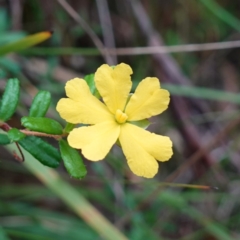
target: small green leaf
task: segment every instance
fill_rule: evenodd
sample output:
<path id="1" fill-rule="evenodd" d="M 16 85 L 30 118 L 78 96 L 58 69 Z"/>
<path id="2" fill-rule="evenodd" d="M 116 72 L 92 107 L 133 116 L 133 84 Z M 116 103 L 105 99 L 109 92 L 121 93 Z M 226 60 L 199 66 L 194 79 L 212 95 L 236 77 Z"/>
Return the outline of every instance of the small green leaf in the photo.
<path id="1" fill-rule="evenodd" d="M 64 132 L 67 133 L 71 132 L 74 128 L 76 124 L 68 123 L 67 124 L 64 129 Z"/>
<path id="2" fill-rule="evenodd" d="M 61 161 L 61 157 L 59 151 L 55 148 L 40 138 L 33 136 L 28 136 L 23 139 L 19 141 L 19 144 L 40 162 L 44 165 L 48 166 L 49 167 L 55 168 L 59 166 L 59 162 Z"/>
<path id="3" fill-rule="evenodd" d="M 21 120 L 22 125 L 26 128 L 33 131 L 41 132 L 51 134 L 59 135 L 63 133 L 63 129 L 61 125 L 56 121 L 52 119 L 43 117 L 22 117 Z"/>
<path id="4" fill-rule="evenodd" d="M 51 96 L 50 92 L 46 91 L 39 91 L 35 97 L 34 98 L 32 104 L 30 108 L 29 116 L 32 117 L 44 117 L 48 109 L 51 102 Z"/>
<path id="5" fill-rule="evenodd" d="M 51 37 L 52 35 L 52 33 L 48 31 L 44 32 L 42 32 L 24 37 L 23 39 L 16 41 L 12 43 L 7 44 L 4 46 L 0 47 L 0 56 L 8 54 L 8 53 L 20 51 L 25 49 L 42 42 Z"/>
<path id="6" fill-rule="evenodd" d="M 5 145 L 10 144 L 11 140 L 10 142 L 10 139 L 9 139 L 7 134 L 0 134 L 0 145 Z"/>
<path id="7" fill-rule="evenodd" d="M 20 90 L 19 83 L 18 79 L 9 79 L 6 85 L 4 93 L 2 99 L 0 111 L 0 120 L 5 121 L 9 120 L 14 113 L 16 109 L 18 103 Z"/>
<path id="8" fill-rule="evenodd" d="M 133 123 L 131 124 L 135 125 L 141 128 L 145 129 L 151 124 L 149 120 L 148 119 L 144 119 L 139 121 L 133 121 L 129 123 Z"/>
<path id="9" fill-rule="evenodd" d="M 78 179 L 82 179 L 87 173 L 87 171 L 82 159 L 77 150 L 70 147 L 66 140 L 61 139 L 59 142 L 60 150 L 64 165 L 68 172 L 71 176 Z"/>
<path id="10" fill-rule="evenodd" d="M 94 93 L 96 89 L 95 83 L 94 80 L 94 74 L 91 74 L 84 76 L 84 79 L 87 83 L 89 87 L 92 94 L 94 94 Z"/>
<path id="11" fill-rule="evenodd" d="M 9 139 L 13 142 L 18 141 L 26 137 L 26 135 L 21 132 L 17 129 L 15 128 L 13 128 L 8 131 L 8 135 Z"/>
<path id="12" fill-rule="evenodd" d="M 88 74 L 90 75 L 86 75 L 84 78 L 84 79 L 87 83 L 89 87 L 92 94 L 99 99 L 101 97 L 95 85 L 94 76 L 96 75 L 92 74 Z"/>

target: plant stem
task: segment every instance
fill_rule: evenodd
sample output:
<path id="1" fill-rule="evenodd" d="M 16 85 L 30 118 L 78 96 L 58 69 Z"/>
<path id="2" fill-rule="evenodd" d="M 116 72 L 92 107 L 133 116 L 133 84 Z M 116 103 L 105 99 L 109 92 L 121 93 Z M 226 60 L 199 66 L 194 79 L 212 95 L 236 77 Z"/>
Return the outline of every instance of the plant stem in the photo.
<path id="1" fill-rule="evenodd" d="M 63 180 L 59 174 L 54 170 L 47 167 L 38 162 L 34 157 L 24 150 L 23 151 L 25 158 L 24 166 L 31 172 L 43 183 L 50 189 L 70 208 L 79 216 L 90 226 L 96 231 L 97 231 L 102 238 L 108 240 L 127 240 L 127 238 L 113 225 L 93 206 L 77 191 L 73 187 Z M 10 153 L 16 150 L 14 144 L 4 146 Z"/>

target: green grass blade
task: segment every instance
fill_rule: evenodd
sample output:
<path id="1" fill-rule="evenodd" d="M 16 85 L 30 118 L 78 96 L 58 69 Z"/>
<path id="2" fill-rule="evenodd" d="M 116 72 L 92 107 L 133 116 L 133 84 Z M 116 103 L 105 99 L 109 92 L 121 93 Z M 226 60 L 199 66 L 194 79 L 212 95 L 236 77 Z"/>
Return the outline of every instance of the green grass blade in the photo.
<path id="1" fill-rule="evenodd" d="M 27 151 L 23 151 L 25 158 L 24 166 L 28 169 L 50 189 L 67 205 L 90 226 L 97 231 L 100 236 L 104 239 L 109 240 L 126 240 L 127 238 L 116 228 L 96 209 L 77 191 L 61 178 L 59 174 L 55 171 L 49 168 L 44 166 L 37 161 Z M 6 148 L 10 153 L 14 150 L 17 151 L 15 146 L 13 145 L 7 145 Z"/>
<path id="2" fill-rule="evenodd" d="M 48 31 L 44 32 L 42 32 L 24 37 L 23 39 L 16 41 L 12 43 L 7 44 L 4 46 L 0 47 L 0 56 L 5 55 L 12 52 L 17 52 L 28 48 L 32 46 L 42 42 L 46 40 L 51 37 L 52 33 Z"/>
<path id="3" fill-rule="evenodd" d="M 74 55 L 93 56 L 97 56 L 101 55 L 100 51 L 96 48 L 79 48 L 63 47 L 59 48 L 61 47 L 33 47 L 35 48 L 27 49 L 21 52 L 21 54 L 28 55 L 49 56 L 53 56 L 70 55 Z"/>
<path id="4" fill-rule="evenodd" d="M 237 30 L 238 31 L 240 31 L 240 20 L 238 19 L 223 8 L 213 0 L 200 0 L 201 3 L 205 5 L 208 9 L 220 19 L 230 26 Z"/>
<path id="5" fill-rule="evenodd" d="M 173 95 L 183 96 L 188 97 L 200 98 L 210 100 L 229 102 L 237 104 L 240 104 L 240 94 L 237 94 L 229 92 L 219 90 L 215 90 L 207 88 L 197 87 L 193 87 L 170 84 L 162 84 L 162 88 L 166 89 Z"/>
<path id="6" fill-rule="evenodd" d="M 10 240 L 7 236 L 5 232 L 1 226 L 0 227 L 0 240 Z"/>
<path id="7" fill-rule="evenodd" d="M 207 231 L 214 236 L 219 240 L 233 240 L 228 230 L 224 226 L 219 223 L 214 222 L 214 221 L 207 217 L 202 213 L 187 203 L 184 198 L 171 192 L 162 192 L 160 198 L 164 203 L 165 204 L 178 210 L 179 210 L 189 216 L 204 227 L 206 231 Z"/>

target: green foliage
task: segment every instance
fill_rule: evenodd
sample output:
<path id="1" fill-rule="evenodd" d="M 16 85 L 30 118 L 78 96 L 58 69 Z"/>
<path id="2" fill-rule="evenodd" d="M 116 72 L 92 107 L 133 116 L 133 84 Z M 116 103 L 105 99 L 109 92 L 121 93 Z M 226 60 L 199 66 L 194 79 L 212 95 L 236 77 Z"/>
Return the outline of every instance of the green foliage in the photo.
<path id="1" fill-rule="evenodd" d="M 63 133 L 63 129 L 60 123 L 52 119 L 43 117 L 22 117 L 21 120 L 22 125 L 26 128 L 33 131 L 41 132 L 49 134 L 52 134 L 59 135 Z"/>
<path id="2" fill-rule="evenodd" d="M 92 94 L 96 96 L 98 98 L 100 98 L 100 95 L 95 85 L 94 78 L 94 74 L 88 74 L 90 75 L 86 75 L 84 78 L 88 85 Z"/>
<path id="3" fill-rule="evenodd" d="M 15 128 L 13 128 L 8 131 L 8 135 L 9 139 L 13 142 L 19 141 L 27 136 L 21 132 L 17 129 Z"/>
<path id="4" fill-rule="evenodd" d="M 14 61 L 6 57 L 1 57 L 0 60 L 0 66 L 1 70 L 5 72 L 7 76 L 7 72 L 11 73 L 11 75 L 19 76 L 18 75 L 20 74 L 21 70 L 20 66 Z"/>
<path id="5" fill-rule="evenodd" d="M 0 32 L 4 32 L 6 31 L 8 27 L 8 23 L 7 12 L 5 9 L 1 8 L 0 11 Z"/>
<path id="6" fill-rule="evenodd" d="M 80 179 L 84 178 L 87 173 L 87 171 L 82 159 L 77 150 L 70 147 L 66 140 L 61 139 L 59 142 L 60 150 L 64 165 L 70 175 L 71 176 L 75 178 Z"/>
<path id="7" fill-rule="evenodd" d="M 183 212 L 191 217 L 201 224 L 204 225 L 209 232 L 210 233 L 218 239 L 221 240 L 232 240 L 232 238 L 229 233 L 227 229 L 221 225 L 203 216 L 201 212 L 188 205 L 185 199 L 179 196 L 177 196 L 173 193 L 166 191 L 160 196 L 160 198 L 164 203 L 165 204 L 170 206 Z"/>
<path id="8" fill-rule="evenodd" d="M 10 23 L 7 14 L 8 11 L 6 9 L 2 8 L 0 8 L 0 34 L 1 36 L 0 41 L 0 45 L 4 45 L 4 44 L 19 40 L 19 39 L 23 38 L 26 34 L 22 32 L 13 31 L 9 32 L 8 29 L 10 27 Z"/>
<path id="9" fill-rule="evenodd" d="M 40 162 L 44 165 L 49 166 L 47 167 L 55 168 L 59 166 L 59 162 L 61 161 L 61 157 L 59 151 L 51 145 L 40 138 L 33 136 L 27 136 L 27 137 L 19 141 L 19 144 Z"/>
<path id="10" fill-rule="evenodd" d="M 75 125 L 76 124 L 68 123 L 67 123 L 64 129 L 64 133 L 68 133 L 74 129 Z"/>
<path id="11" fill-rule="evenodd" d="M 26 203 L 18 199 L 15 200 L 14 203 L 9 202 L 3 205 L 1 201 L 0 212 L 1 216 L 10 214 L 17 219 L 22 220 L 28 220 L 28 224 L 20 224 L 18 227 L 15 223 L 5 226 L 4 228 L 0 228 L 0 240 L 9 240 L 9 238 L 4 238 L 1 236 L 8 234 L 11 239 L 34 240 L 51 240 L 55 239 L 62 240 L 76 240 L 83 239 L 83 235 L 85 240 L 90 240 L 98 238 L 97 234 L 86 224 L 78 219 L 74 216 L 69 215 L 69 213 L 61 213 L 56 210 L 46 210 L 41 206 L 32 206 L 31 201 L 37 201 L 44 196 L 51 196 L 50 191 L 46 191 L 42 188 L 38 188 L 37 186 L 23 189 L 21 186 L 13 192 L 12 191 L 11 185 L 7 185 L 7 188 L 2 188 L 1 197 L 20 196 L 20 197 L 27 196 L 31 196 L 30 202 Z M 49 224 L 47 225 L 41 223 L 46 221 Z M 33 191 L 36 194 L 32 194 Z M 51 227 L 48 225 L 51 224 Z"/>
<path id="12" fill-rule="evenodd" d="M 144 129 L 145 129 L 152 123 L 147 119 L 142 119 L 144 120 L 136 121 L 132 121 L 131 123 L 135 125 Z"/>
<path id="13" fill-rule="evenodd" d="M 20 90 L 19 83 L 18 79 L 9 79 L 6 85 L 4 93 L 2 98 L 0 110 L 0 118 L 2 121 L 6 121 L 9 120 L 14 113 L 16 109 L 19 99 Z"/>
<path id="14" fill-rule="evenodd" d="M 96 90 L 96 88 L 94 80 L 94 74 L 91 74 L 84 76 L 84 78 L 88 85 L 92 94 L 94 94 Z"/>
<path id="15" fill-rule="evenodd" d="M 52 33 L 50 32 L 41 32 L 39 33 L 27 36 L 20 40 L 7 44 L 4 46 L 0 47 L 0 56 L 2 56 L 12 52 L 15 52 L 23 50 L 28 48 L 32 46 L 42 42 L 51 37 Z"/>
<path id="16" fill-rule="evenodd" d="M 223 101 L 227 102 L 240 104 L 240 95 L 238 94 L 224 91 L 206 88 L 200 87 L 187 86 L 168 84 L 162 84 L 162 87 L 168 90 L 171 94 L 181 96 L 199 98 L 218 101 Z"/>
<path id="17" fill-rule="evenodd" d="M 173 189 L 165 186 L 156 191 L 159 186 L 159 181 L 164 181 L 171 173 L 188 160 L 188 156 L 193 152 L 192 143 L 179 127 L 183 122 L 175 115 L 170 115 L 171 110 L 163 113 L 160 121 L 154 119 L 153 129 L 161 133 L 170 133 L 175 145 L 173 160 L 160 165 L 159 175 L 153 180 L 143 180 L 132 176 L 117 146 L 104 162 L 89 164 L 89 176 L 79 181 L 66 177 L 61 168 L 57 172 L 42 165 L 24 150 L 25 162 L 21 164 L 14 162 L 13 154 L 18 152 L 15 144 L 11 144 L 7 134 L 0 134 L 0 144 L 9 144 L 0 148 L 0 226 L 0 239 L 6 240 L 6 234 L 12 239 L 54 239 L 67 240 L 87 239 L 105 239 L 106 234 L 112 239 L 116 239 L 106 231 L 104 237 L 99 235 L 99 230 L 93 231 L 91 227 L 95 222 L 101 231 L 103 221 L 97 221 L 94 214 L 83 206 L 79 194 L 83 195 L 117 226 L 132 240 L 157 239 L 201 240 L 206 239 L 237 239 L 239 235 L 239 178 L 238 157 L 239 153 L 238 128 L 223 139 L 214 152 L 208 153 L 214 161 L 213 165 L 202 164 L 182 172 L 176 182 L 182 181 L 194 184 L 205 184 L 219 187 L 220 191 L 208 190 L 194 190 L 183 188 Z M 58 41 L 52 41 L 45 45 L 26 49 L 12 56 L 7 54 L 14 51 L 11 45 L 0 59 L 1 92 L 5 78 L 18 78 L 24 88 L 21 94 L 21 101 L 15 115 L 9 118 L 9 124 L 18 128 L 20 117 L 28 115 L 31 97 L 37 89 L 45 89 L 51 92 L 53 106 L 63 95 L 63 83 L 71 78 L 93 72 L 104 62 L 99 50 L 93 45 L 83 28 L 74 22 L 65 10 L 55 3 L 53 16 L 49 6 L 42 7 L 41 1 L 26 0 L 18 10 L 22 15 L 18 28 L 12 24 L 17 17 L 8 15 L 15 11 L 9 11 L 10 4 L 4 8 L 4 0 L 0 10 L 0 48 L 7 44 L 13 43 L 24 37 L 27 32 L 40 31 L 50 25 L 54 26 L 54 34 Z M 167 88 L 173 96 L 183 96 L 189 107 L 197 102 L 202 102 L 209 107 L 207 113 L 197 108 L 189 110 L 180 104 L 185 120 L 191 122 L 190 127 L 206 131 L 206 139 L 215 139 L 215 134 L 240 113 L 236 104 L 240 104 L 239 93 L 230 93 L 239 89 L 240 64 L 239 59 L 239 49 L 227 49 L 229 50 L 183 53 L 185 52 L 171 54 L 182 72 L 189 77 L 191 87 L 184 86 L 184 81 L 177 84 L 163 84 L 164 80 L 169 81 L 168 72 L 161 72 L 165 67 L 164 62 L 158 64 L 158 59 L 152 60 L 155 55 L 137 56 L 117 56 L 118 62 L 125 62 L 131 65 L 134 71 L 134 86 L 147 75 L 159 76 L 163 88 Z M 239 23 L 239 0 L 161 1 L 144 1 L 144 7 L 156 33 L 163 39 L 164 45 L 217 42 L 238 39 Z M 130 5 L 128 11 L 123 11 L 126 6 L 114 1 L 108 4 L 110 14 L 113 22 L 116 47 L 130 47 L 147 46 L 149 42 L 144 34 L 139 29 L 137 21 Z M 95 3 L 68 1 L 78 14 L 85 19 L 90 26 L 104 40 L 104 31 L 97 17 L 92 17 L 92 12 L 99 12 Z M 47 103 L 45 95 L 35 106 L 34 100 L 30 109 L 29 117 L 44 117 L 47 109 L 43 110 Z M 48 117 L 58 118 L 54 107 L 50 107 Z M 67 123 L 63 133 L 69 133 L 76 125 Z M 90 222 L 77 218 L 80 211 Z M 93 79 L 90 77 L 89 88 L 94 92 Z M 199 145 L 206 143 L 204 138 L 196 139 Z M 141 1 L 129 1 L 133 5 Z M 6 154 L 8 147 L 14 147 Z"/>
<path id="18" fill-rule="evenodd" d="M 7 236 L 7 235 L 3 228 L 0 226 L 0 239 L 3 240 L 10 240 Z"/>
<path id="19" fill-rule="evenodd" d="M 50 92 L 46 91 L 39 91 L 34 98 L 32 104 L 30 108 L 29 115 L 31 117 L 44 117 L 50 105 L 51 101 L 51 96 Z"/>
<path id="20" fill-rule="evenodd" d="M 204 4 L 208 9 L 220 19 L 238 31 L 240 31 L 240 20 L 232 14 L 230 13 L 218 4 L 216 1 L 212 0 L 200 0 L 200 2 Z"/>
<path id="21" fill-rule="evenodd" d="M 11 140 L 9 138 L 7 134 L 0 134 L 0 145 L 5 145 L 10 144 Z"/>

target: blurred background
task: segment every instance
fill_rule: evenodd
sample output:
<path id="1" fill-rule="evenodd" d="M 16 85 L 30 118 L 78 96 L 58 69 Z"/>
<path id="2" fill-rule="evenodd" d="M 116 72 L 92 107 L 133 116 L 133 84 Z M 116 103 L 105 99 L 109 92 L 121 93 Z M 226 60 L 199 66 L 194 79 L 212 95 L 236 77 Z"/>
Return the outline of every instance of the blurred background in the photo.
<path id="1" fill-rule="evenodd" d="M 240 46 L 240 1 L 236 0 L 147 0 L 121 0 L 70 1 L 57 0 L 53 1 L 41 0 L 0 0 L 0 46 L 16 41 L 27 35 L 43 31 L 53 31 L 52 38 L 41 44 L 18 53 L 7 54 L 0 57 L 0 93 L 2 94 L 7 78 L 17 77 L 21 83 L 21 100 L 16 113 L 9 122 L 11 126 L 21 128 L 20 118 L 27 115 L 32 100 L 38 90 L 49 90 L 52 95 L 52 104 L 46 116 L 62 121 L 54 108 L 58 100 L 65 96 L 64 87 L 66 80 L 92 73 L 103 63 L 114 65 L 121 62 L 129 64 L 133 70 L 133 89 L 140 80 L 148 76 L 155 76 L 159 78 L 162 86 L 171 92 L 171 103 L 167 111 L 160 115 L 151 119 L 152 125 L 148 128 L 153 132 L 171 137 L 174 147 L 174 154 L 170 161 L 160 164 L 160 171 L 154 179 L 145 179 L 137 177 L 130 172 L 120 148 L 114 147 L 105 160 L 95 163 L 85 160 L 89 173 L 83 181 L 70 178 L 63 166 L 56 169 L 62 184 L 51 187 L 50 178 L 42 177 L 25 165 L 18 163 L 4 147 L 0 146 L 0 239 L 27 239 L 31 240 L 70 239 L 127 239 L 140 240 L 144 239 L 187 240 L 240 239 L 240 178 L 239 123 L 240 49 L 235 46 Z M 88 223 L 95 220 L 95 214 L 88 213 L 84 217 L 65 200 L 72 200 L 79 209 L 84 208 L 77 196 L 83 197 L 107 219 L 126 238 L 108 234 L 104 237 L 94 225 L 101 227 L 102 222 Z M 63 183 L 66 188 L 71 187 L 73 195 L 64 192 Z M 232 43 L 222 45 L 222 42 L 236 41 Z M 109 51 L 102 51 L 104 45 Z"/>

